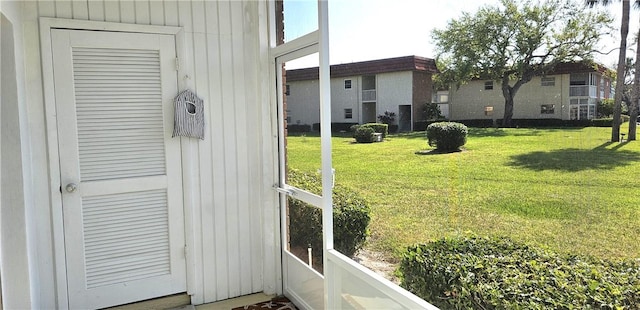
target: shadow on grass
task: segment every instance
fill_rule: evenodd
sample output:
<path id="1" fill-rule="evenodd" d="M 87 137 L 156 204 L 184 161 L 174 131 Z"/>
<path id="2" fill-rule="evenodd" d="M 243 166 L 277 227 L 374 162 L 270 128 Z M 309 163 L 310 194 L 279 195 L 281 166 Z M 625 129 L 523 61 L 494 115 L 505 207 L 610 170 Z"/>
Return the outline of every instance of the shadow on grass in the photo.
<path id="1" fill-rule="evenodd" d="M 420 150 L 415 152 L 416 155 L 435 155 L 448 154 L 462 152 L 462 150 L 444 151 L 439 150 L 435 149 L 431 149 L 433 150 Z"/>
<path id="2" fill-rule="evenodd" d="M 480 137 L 478 138 L 487 137 L 492 137 L 515 136 L 539 136 L 542 134 L 541 130 L 537 129 L 530 128 L 526 128 L 515 130 L 506 131 L 502 128 L 470 128 L 468 135 L 470 137 Z"/>
<path id="3" fill-rule="evenodd" d="M 409 139 L 419 139 L 426 140 L 426 135 L 425 131 L 416 131 L 414 132 L 404 132 L 392 134 L 391 133 L 392 137 L 404 138 Z"/>
<path id="4" fill-rule="evenodd" d="M 607 170 L 621 166 L 625 166 L 640 160 L 640 153 L 623 150 L 617 150 L 622 144 L 614 149 L 605 149 L 611 143 L 606 143 L 592 150 L 570 148 L 550 151 L 549 152 L 539 151 L 518 155 L 512 156 L 509 165 L 536 171 L 553 170 L 568 172 L 575 172 L 592 169 Z"/>
<path id="5" fill-rule="evenodd" d="M 506 133 L 503 129 L 497 128 L 469 128 L 468 137 L 496 137 L 522 135 L 518 133 Z M 426 140 L 426 131 L 419 131 L 417 132 L 410 132 L 398 133 L 393 136 L 409 139 L 419 139 Z M 528 133 L 525 134 L 528 135 Z"/>

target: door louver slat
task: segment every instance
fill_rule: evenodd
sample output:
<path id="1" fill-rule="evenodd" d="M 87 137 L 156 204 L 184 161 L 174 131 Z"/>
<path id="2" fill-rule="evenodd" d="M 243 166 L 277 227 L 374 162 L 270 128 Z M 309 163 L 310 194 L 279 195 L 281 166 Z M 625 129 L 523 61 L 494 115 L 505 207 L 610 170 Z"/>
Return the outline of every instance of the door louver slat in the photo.
<path id="1" fill-rule="evenodd" d="M 161 85 L 159 77 L 160 67 L 159 53 L 155 50 L 135 50 L 88 48 L 72 48 L 74 77 L 81 181 L 105 180 L 118 178 L 163 175 L 166 171 L 164 148 L 164 135 Z M 144 140 L 138 137 L 144 130 Z"/>
<path id="2" fill-rule="evenodd" d="M 87 197 L 83 201 L 83 207 L 86 272 L 88 288 L 166 274 L 170 273 L 168 211 L 166 190 L 157 190 Z M 106 216 L 113 209 L 117 209 L 117 213 Z"/>

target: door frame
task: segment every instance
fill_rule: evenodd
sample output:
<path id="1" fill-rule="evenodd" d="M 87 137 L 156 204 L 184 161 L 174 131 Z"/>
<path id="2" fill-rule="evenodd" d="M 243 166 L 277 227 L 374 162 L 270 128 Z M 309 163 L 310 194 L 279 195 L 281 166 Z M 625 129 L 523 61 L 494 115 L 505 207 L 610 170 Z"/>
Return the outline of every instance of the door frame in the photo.
<path id="1" fill-rule="evenodd" d="M 314 31 L 293 40 L 277 45 L 275 41 L 276 35 L 275 21 L 270 25 L 271 41 L 270 55 L 272 90 L 271 94 L 273 113 L 282 115 L 282 108 L 279 102 L 282 95 L 282 85 L 276 82 L 279 70 L 277 65 L 280 60 L 294 59 L 309 54 L 310 49 L 318 52 L 319 70 L 320 125 L 321 139 L 321 172 L 322 192 L 320 196 L 305 193 L 305 191 L 283 184 L 284 178 L 281 174 L 283 170 L 283 156 L 281 147 L 282 143 L 280 133 L 284 129 L 279 117 L 272 117 L 272 128 L 276 134 L 275 146 L 278 151 L 274 163 L 278 169 L 279 180 L 274 186 L 279 195 L 280 209 L 284 204 L 287 196 L 296 194 L 297 198 L 317 206 L 321 206 L 322 212 L 323 240 L 323 266 L 328 266 L 327 262 L 329 251 L 333 251 L 333 203 L 332 199 L 334 172 L 332 165 L 331 147 L 332 143 L 331 130 L 331 94 L 329 48 L 328 5 L 327 0 L 317 0 L 318 28 Z M 323 290 L 322 305 L 328 305 L 335 299 L 336 293 L 332 288 L 332 280 L 323 275 Z M 280 253 L 284 251 L 286 244 L 283 235 L 287 233 L 281 227 Z M 271 16 L 275 16 L 275 2 L 270 1 Z M 294 296 L 290 296 L 296 301 L 306 306 L 311 306 L 303 300 L 298 299 Z M 283 274 L 287 271 L 281 270 Z M 281 263 L 285 260 L 281 258 Z"/>
<path id="2" fill-rule="evenodd" d="M 115 23 L 40 17 L 39 22 L 45 116 L 46 124 L 46 135 L 48 158 L 48 172 L 49 194 L 51 209 L 52 238 L 54 257 L 54 268 L 57 305 L 58 309 L 68 309 L 69 303 L 67 285 L 67 277 L 63 219 L 58 140 L 58 130 L 56 122 L 56 107 L 53 68 L 51 29 L 86 30 L 174 35 L 175 39 L 178 71 L 178 90 L 193 88 L 193 82 L 189 77 L 192 71 L 190 62 L 186 61 L 187 47 L 185 40 L 185 30 L 181 27 Z M 187 292 L 191 297 L 192 303 L 202 303 L 204 299 L 202 285 L 197 284 L 202 281 L 202 258 L 193 254 L 202 249 L 197 246 L 201 241 L 201 227 L 197 225 L 200 211 L 191 207 L 196 198 L 192 192 L 187 190 L 195 183 L 196 178 L 188 160 L 182 160 L 183 196 L 183 202 L 185 235 L 187 271 Z M 181 155 L 183 159 L 193 157 L 197 152 L 197 141 L 180 138 Z"/>

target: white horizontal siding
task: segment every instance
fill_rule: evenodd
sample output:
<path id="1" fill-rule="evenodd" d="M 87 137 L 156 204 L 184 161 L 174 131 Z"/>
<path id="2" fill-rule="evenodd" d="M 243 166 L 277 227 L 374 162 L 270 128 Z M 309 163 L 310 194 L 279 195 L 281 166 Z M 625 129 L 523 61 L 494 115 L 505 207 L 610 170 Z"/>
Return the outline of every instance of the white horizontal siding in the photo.
<path id="1" fill-rule="evenodd" d="M 193 197 L 186 206 L 192 213 L 192 222 L 187 230 L 195 246 L 188 252 L 198 257 L 195 270 L 200 272 L 189 280 L 196 295 L 194 302 L 209 302 L 263 291 L 263 215 L 270 214 L 263 209 L 265 204 L 271 204 L 271 190 L 265 186 L 264 168 L 268 169 L 272 159 L 263 157 L 271 153 L 271 141 L 264 141 L 263 128 L 270 128 L 269 94 L 264 88 L 269 77 L 264 71 L 268 41 L 257 36 L 266 34 L 265 3 L 251 0 L 234 1 L 74 0 L 25 1 L 23 5 L 25 34 L 24 43 L 27 85 L 34 149 L 43 151 L 34 155 L 34 174 L 47 175 L 45 115 L 42 90 L 41 56 L 39 50 L 38 17 L 49 17 L 111 22 L 184 27 L 187 53 L 181 63 L 187 67 L 188 77 L 181 77 L 179 83 L 193 89 L 205 102 L 207 128 L 205 141 L 190 141 L 183 143 L 188 179 L 184 180 L 186 196 Z M 50 226 L 52 213 L 46 208 L 48 197 L 36 198 L 36 205 L 43 209 L 37 221 L 42 229 L 39 233 L 41 254 L 47 253 L 55 247 L 45 236 L 51 236 L 54 227 Z M 51 263 L 43 263 L 42 280 L 44 286 L 41 304 L 47 308 L 56 303 L 55 285 L 64 285 L 56 277 Z M 35 188 L 47 193 L 51 186 L 46 179 L 34 180 Z M 83 82 L 89 87 L 109 86 L 108 82 L 87 79 Z M 131 81 L 144 82 L 130 74 Z M 78 113 L 93 113 L 80 107 Z M 110 110 L 103 113 L 110 115 L 116 111 Z"/>

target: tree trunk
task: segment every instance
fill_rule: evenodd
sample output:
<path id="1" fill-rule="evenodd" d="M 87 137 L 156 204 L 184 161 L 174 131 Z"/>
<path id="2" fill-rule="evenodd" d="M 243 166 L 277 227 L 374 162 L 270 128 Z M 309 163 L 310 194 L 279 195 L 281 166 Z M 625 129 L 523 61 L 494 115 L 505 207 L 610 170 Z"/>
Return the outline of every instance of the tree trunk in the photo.
<path id="1" fill-rule="evenodd" d="M 512 86 L 509 85 L 509 78 L 507 74 L 502 80 L 501 89 L 505 100 L 504 113 L 502 123 L 502 127 L 512 127 L 512 120 L 514 108 L 514 99 L 517 92 L 522 85 L 530 80 L 530 75 L 518 81 Z"/>
<path id="2" fill-rule="evenodd" d="M 505 101 L 504 114 L 502 124 L 503 127 L 512 127 L 512 121 L 514 106 L 514 98 L 513 98 L 510 93 L 507 97 L 505 94 Z"/>
<path id="3" fill-rule="evenodd" d="M 613 120 L 611 140 L 613 142 L 620 142 L 621 111 L 622 94 L 624 85 L 624 77 L 626 57 L 627 38 L 629 27 L 629 17 L 630 5 L 629 0 L 623 0 L 622 3 L 623 13 L 621 21 L 621 32 L 619 56 L 617 69 L 616 84 L 615 88 Z"/>
<path id="4" fill-rule="evenodd" d="M 638 61 L 640 58 L 640 40 L 637 40 L 635 68 L 633 88 L 631 98 L 629 105 L 630 119 L 628 134 L 628 141 L 635 141 L 636 139 L 637 119 L 639 110 L 640 92 L 640 61 Z"/>

